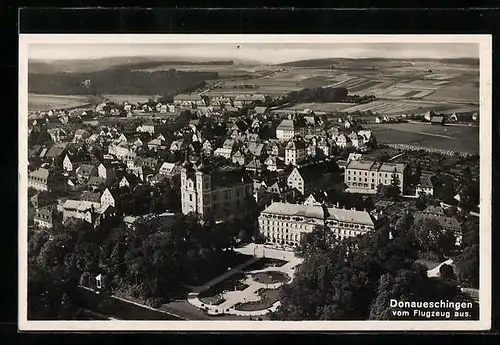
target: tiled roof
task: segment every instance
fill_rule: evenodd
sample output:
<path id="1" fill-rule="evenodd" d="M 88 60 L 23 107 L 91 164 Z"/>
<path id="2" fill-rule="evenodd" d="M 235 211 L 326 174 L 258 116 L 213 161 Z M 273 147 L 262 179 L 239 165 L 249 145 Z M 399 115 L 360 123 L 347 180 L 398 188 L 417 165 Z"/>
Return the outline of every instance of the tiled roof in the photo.
<path id="1" fill-rule="evenodd" d="M 371 169 L 372 167 L 375 163 L 374 161 L 352 160 L 347 164 L 346 169 L 350 169 L 367 170 Z"/>
<path id="2" fill-rule="evenodd" d="M 286 216 L 311 218 L 323 220 L 324 212 L 322 206 L 310 206 L 298 204 L 294 204 L 275 202 L 265 209 L 262 213 L 281 215 Z M 368 225 L 373 225 L 374 224 L 372 219 L 368 212 L 364 211 L 339 209 L 337 208 L 328 208 L 329 220 L 336 220 L 341 222 L 354 223 Z"/>
<path id="3" fill-rule="evenodd" d="M 220 170 L 213 172 L 211 176 L 212 184 L 214 188 L 218 188 L 229 187 L 239 185 L 252 183 L 251 179 L 246 173 L 243 169 L 228 168 L 224 168 Z"/>
<path id="4" fill-rule="evenodd" d="M 289 119 L 283 119 L 279 125 L 278 125 L 277 129 L 286 130 L 293 130 L 294 128 L 294 121 Z"/>
<path id="5" fill-rule="evenodd" d="M 34 171 L 29 174 L 30 177 L 36 177 L 41 178 L 45 180 L 47 180 L 50 174 L 50 172 L 48 169 L 44 168 L 40 168 Z"/>
<path id="6" fill-rule="evenodd" d="M 425 219 L 436 220 L 442 228 L 449 228 L 453 229 L 458 230 L 460 229 L 460 225 L 456 218 L 443 216 L 433 215 L 420 213 L 416 213 L 414 219 L 415 222 L 421 220 Z"/>

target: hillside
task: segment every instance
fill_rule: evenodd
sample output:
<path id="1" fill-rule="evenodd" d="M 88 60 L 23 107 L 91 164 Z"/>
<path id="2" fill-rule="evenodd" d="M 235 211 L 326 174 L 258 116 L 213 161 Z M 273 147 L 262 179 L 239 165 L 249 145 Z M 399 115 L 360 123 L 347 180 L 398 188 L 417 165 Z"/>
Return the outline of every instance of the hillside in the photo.
<path id="1" fill-rule="evenodd" d="M 190 72 L 168 71 L 159 71 L 151 73 L 146 73 L 138 71 L 131 71 L 129 68 L 110 68 L 102 71 L 83 73 L 55 73 L 51 74 L 43 73 L 28 73 L 28 92 L 38 94 L 69 95 L 112 94 L 145 95 L 154 95 L 171 96 L 181 92 L 185 92 L 204 85 L 205 81 L 209 79 L 217 79 L 219 74 L 211 72 Z"/>
<path id="2" fill-rule="evenodd" d="M 313 59 L 293 61 L 280 64 L 278 66 L 295 67 L 313 67 L 317 68 L 335 66 L 366 66 L 389 67 L 395 64 L 399 65 L 404 64 L 411 64 L 411 62 L 430 62 L 474 66 L 479 66 L 479 59 L 471 58 L 441 59 L 426 59 L 424 58 L 408 59 L 378 58 L 361 58 L 357 59 L 337 58 L 323 58 L 321 59 Z"/>
<path id="3" fill-rule="evenodd" d="M 166 64 L 183 66 L 196 65 L 216 65 L 214 66 L 241 64 L 251 64 L 250 62 L 237 60 L 206 60 L 198 58 L 190 58 L 152 57 L 145 56 L 143 57 L 113 57 L 86 59 L 64 60 L 28 60 L 28 69 L 30 73 L 45 73 L 49 74 L 62 72 L 71 73 L 85 73 L 101 71 L 111 68 L 134 69 L 145 68 L 149 68 Z"/>

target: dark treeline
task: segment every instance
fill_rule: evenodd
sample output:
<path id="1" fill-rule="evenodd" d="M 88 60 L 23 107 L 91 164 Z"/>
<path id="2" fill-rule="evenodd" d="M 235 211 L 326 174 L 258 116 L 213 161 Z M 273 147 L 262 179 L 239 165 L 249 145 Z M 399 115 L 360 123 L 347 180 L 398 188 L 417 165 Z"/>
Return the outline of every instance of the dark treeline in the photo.
<path id="1" fill-rule="evenodd" d="M 173 70 L 152 72 L 148 73 L 126 69 L 116 68 L 98 72 L 84 73 L 67 73 L 45 74 L 33 73 L 29 74 L 29 92 L 43 94 L 72 95 L 121 94 L 151 95 L 156 94 L 169 97 L 178 93 L 204 86 L 206 79 L 216 79 L 219 73 L 209 72 L 180 72 Z"/>
<path id="2" fill-rule="evenodd" d="M 143 62 L 119 66 L 116 68 L 123 69 L 142 69 L 158 67 L 163 66 L 180 66 L 189 65 L 210 66 L 214 66 L 212 65 L 221 66 L 232 65 L 235 63 L 231 60 L 217 61 L 216 60 L 212 61 L 186 61 L 179 60 L 175 61 L 155 61 Z"/>

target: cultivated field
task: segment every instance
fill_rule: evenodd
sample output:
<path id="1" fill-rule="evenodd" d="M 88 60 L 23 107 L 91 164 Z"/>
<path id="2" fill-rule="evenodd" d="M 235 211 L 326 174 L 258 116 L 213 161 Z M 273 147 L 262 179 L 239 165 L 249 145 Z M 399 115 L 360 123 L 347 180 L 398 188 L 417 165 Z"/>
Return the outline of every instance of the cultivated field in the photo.
<path id="1" fill-rule="evenodd" d="M 38 94 L 28 93 L 28 111 L 47 111 L 53 109 L 66 109 L 84 106 L 90 104 L 88 96 L 64 95 L 52 95 Z"/>
<path id="2" fill-rule="evenodd" d="M 328 113 L 336 111 L 344 111 L 344 109 L 349 108 L 354 105 L 350 103 L 343 103 L 327 102 L 325 103 L 301 103 L 291 106 L 286 109 L 292 110 L 296 110 L 301 111 L 307 109 L 309 109 L 315 112 L 321 112 Z"/>
<path id="3" fill-rule="evenodd" d="M 367 124 L 362 126 L 373 132 L 379 143 L 398 144 L 406 144 L 446 150 L 453 150 L 458 152 L 479 153 L 479 128 L 475 126 L 439 126 L 422 123 L 403 123 L 401 124 Z"/>
<path id="4" fill-rule="evenodd" d="M 131 104 L 143 103 L 148 101 L 150 97 L 151 98 L 154 98 L 159 96 L 138 95 L 129 95 L 111 94 L 103 95 L 103 97 L 111 101 L 118 103 L 122 103 L 127 102 Z"/>

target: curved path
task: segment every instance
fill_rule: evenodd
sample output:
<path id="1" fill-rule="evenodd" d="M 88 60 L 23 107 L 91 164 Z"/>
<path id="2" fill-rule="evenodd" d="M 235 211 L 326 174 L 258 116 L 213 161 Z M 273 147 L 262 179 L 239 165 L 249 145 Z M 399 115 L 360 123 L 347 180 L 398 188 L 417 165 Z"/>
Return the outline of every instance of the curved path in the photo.
<path id="1" fill-rule="evenodd" d="M 266 314 L 271 311 L 275 311 L 280 304 L 279 300 L 270 307 L 262 310 L 247 311 L 237 310 L 233 307 L 239 303 L 259 302 L 261 299 L 257 292 L 260 289 L 277 289 L 286 282 L 280 282 L 272 284 L 261 283 L 254 280 L 250 274 L 272 271 L 276 271 L 284 273 L 290 277 L 289 283 L 293 279 L 295 267 L 302 261 L 291 252 L 267 247 L 260 245 L 250 244 L 244 247 L 236 249 L 240 253 L 248 255 L 255 255 L 255 257 L 234 269 L 229 271 L 222 275 L 207 283 L 201 288 L 196 289 L 196 291 L 189 294 L 187 300 L 192 305 L 201 309 L 206 309 L 209 315 L 229 314 L 243 316 L 261 316 Z M 247 276 L 243 282 L 249 286 L 245 289 L 240 291 L 225 291 L 222 295 L 225 301 L 217 305 L 208 305 L 202 302 L 198 297 L 201 292 L 239 272 L 252 263 L 263 257 L 284 260 L 288 262 L 280 267 L 271 267 L 245 272 Z"/>

